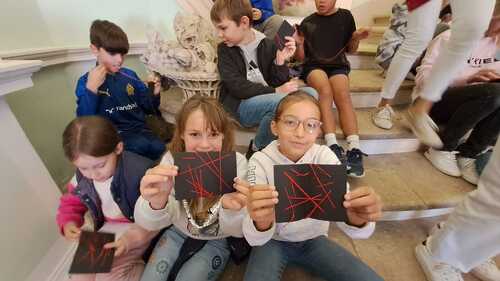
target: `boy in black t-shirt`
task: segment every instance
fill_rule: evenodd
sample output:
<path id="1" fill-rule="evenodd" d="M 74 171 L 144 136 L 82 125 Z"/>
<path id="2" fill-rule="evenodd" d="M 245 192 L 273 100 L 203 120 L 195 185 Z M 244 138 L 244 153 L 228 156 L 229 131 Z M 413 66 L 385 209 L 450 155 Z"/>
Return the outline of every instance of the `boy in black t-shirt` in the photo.
<path id="1" fill-rule="evenodd" d="M 356 30 L 354 19 L 349 10 L 335 8 L 336 0 L 315 0 L 317 12 L 304 19 L 298 29 L 296 38 L 297 44 L 296 59 L 304 62 L 302 78 L 309 85 L 318 91 L 322 117 L 324 134 L 326 143 L 336 154 L 341 161 L 347 165 L 348 175 L 356 177 L 364 177 L 364 170 L 362 162 L 363 153 L 360 151 L 357 121 L 349 93 L 349 79 L 350 65 L 346 57 L 345 52 L 351 53 L 356 51 L 360 40 L 365 39 L 369 34 L 368 30 Z M 334 102 L 339 112 L 340 124 L 349 146 L 345 155 L 342 147 L 337 143 L 335 132 L 336 125 L 332 109 L 332 102 Z"/>

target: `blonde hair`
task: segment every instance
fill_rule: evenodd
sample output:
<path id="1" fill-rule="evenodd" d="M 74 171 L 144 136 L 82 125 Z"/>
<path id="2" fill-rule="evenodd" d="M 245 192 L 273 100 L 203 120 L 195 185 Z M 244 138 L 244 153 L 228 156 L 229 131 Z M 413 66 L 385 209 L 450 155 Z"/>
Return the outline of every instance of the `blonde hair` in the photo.
<path id="1" fill-rule="evenodd" d="M 176 119 L 176 126 L 172 140 L 168 146 L 169 149 L 172 153 L 185 151 L 185 145 L 182 137 L 185 131 L 187 120 L 192 113 L 199 110 L 203 113 L 205 120 L 206 127 L 212 131 L 221 133 L 224 137 L 222 143 L 222 152 L 227 152 L 234 151 L 235 146 L 234 141 L 234 121 L 223 108 L 216 99 L 199 95 L 195 95 L 186 101 L 179 112 Z M 208 198 L 199 198 L 190 200 L 189 207 L 194 220 L 198 222 L 206 220 L 208 214 L 208 210 L 221 198 L 219 196 Z"/>
<path id="2" fill-rule="evenodd" d="M 252 6 L 249 0 L 216 0 L 210 11 L 210 15 L 212 22 L 216 23 L 220 23 L 225 17 L 233 21 L 239 26 L 241 18 L 245 16 L 248 17 L 250 25 L 251 26 L 253 21 Z"/>

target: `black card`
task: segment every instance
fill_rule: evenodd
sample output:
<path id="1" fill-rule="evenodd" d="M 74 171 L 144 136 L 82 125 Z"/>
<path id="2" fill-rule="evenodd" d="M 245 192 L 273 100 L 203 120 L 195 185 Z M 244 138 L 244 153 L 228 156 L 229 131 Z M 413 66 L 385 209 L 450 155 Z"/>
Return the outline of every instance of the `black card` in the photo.
<path id="1" fill-rule="evenodd" d="M 177 200 L 188 199 L 203 197 L 211 197 L 235 191 L 233 187 L 234 179 L 237 175 L 236 170 L 236 156 L 235 152 L 224 153 L 220 152 L 182 152 L 174 154 L 174 162 L 178 168 L 178 174 L 175 178 L 175 197 Z"/>
<path id="2" fill-rule="evenodd" d="M 274 38 L 276 45 L 280 51 L 281 50 L 285 47 L 286 40 L 285 37 L 288 36 L 292 37 L 295 31 L 295 28 L 291 25 L 285 20 L 284 20 L 277 33 Z"/>
<path id="3" fill-rule="evenodd" d="M 346 210 L 343 206 L 344 196 L 346 192 L 346 169 L 344 165 L 297 164 L 299 165 L 274 165 L 274 183 L 279 194 L 279 201 L 275 209 L 277 222 L 291 222 L 307 218 L 311 218 L 328 221 L 347 221 L 347 215 Z"/>
<path id="4" fill-rule="evenodd" d="M 93 232 L 82 231 L 79 241 L 79 244 L 69 271 L 70 274 L 99 273 L 107 273 L 111 271 L 115 248 L 108 249 L 104 249 L 103 246 L 108 243 L 115 241 L 115 234 L 111 233 Z"/>

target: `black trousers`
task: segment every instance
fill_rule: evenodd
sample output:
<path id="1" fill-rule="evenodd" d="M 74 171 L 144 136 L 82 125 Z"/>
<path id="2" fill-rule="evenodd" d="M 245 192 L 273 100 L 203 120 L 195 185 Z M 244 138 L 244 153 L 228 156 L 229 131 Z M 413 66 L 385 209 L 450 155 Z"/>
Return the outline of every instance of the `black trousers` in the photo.
<path id="1" fill-rule="evenodd" d="M 462 157 L 474 158 L 488 146 L 495 143 L 500 131 L 500 83 L 496 82 L 477 84 L 448 88 L 443 95 L 442 99 L 434 105 L 430 113 L 431 118 L 440 125 L 446 126 L 439 134 L 444 145 L 442 150 L 449 151 L 457 150 Z M 459 145 L 460 139 L 472 128 L 472 133 L 464 143 Z"/>

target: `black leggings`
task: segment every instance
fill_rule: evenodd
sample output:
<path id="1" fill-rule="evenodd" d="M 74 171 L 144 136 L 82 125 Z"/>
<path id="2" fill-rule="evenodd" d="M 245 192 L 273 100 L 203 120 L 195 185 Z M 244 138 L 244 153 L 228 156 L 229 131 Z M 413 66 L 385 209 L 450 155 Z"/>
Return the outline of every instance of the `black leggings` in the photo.
<path id="1" fill-rule="evenodd" d="M 445 125 L 445 129 L 439 133 L 444 145 L 442 150 L 449 151 L 458 150 L 461 156 L 471 158 L 473 158 L 483 151 L 488 146 L 494 144 L 500 131 L 500 83 L 496 82 L 470 85 L 459 87 L 448 88 L 443 95 L 441 100 L 434 105 L 430 113 L 430 115 L 435 122 L 441 125 Z M 472 132 L 468 139 L 463 144 L 459 145 L 460 139 L 472 128 Z"/>

